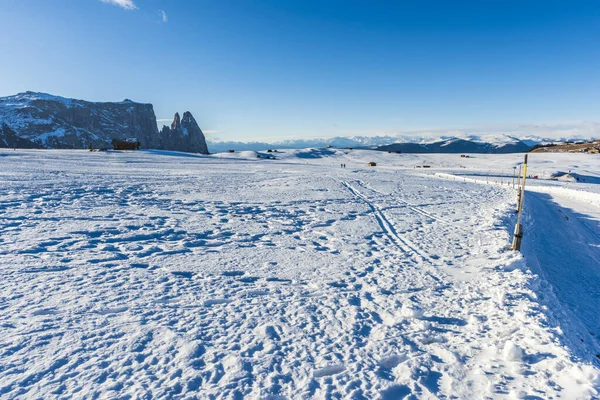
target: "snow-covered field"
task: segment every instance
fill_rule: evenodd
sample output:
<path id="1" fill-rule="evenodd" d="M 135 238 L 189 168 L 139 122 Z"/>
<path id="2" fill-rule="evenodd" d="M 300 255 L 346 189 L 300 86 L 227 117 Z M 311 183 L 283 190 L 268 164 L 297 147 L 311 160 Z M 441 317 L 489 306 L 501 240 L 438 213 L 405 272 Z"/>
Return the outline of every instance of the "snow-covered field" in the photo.
<path id="1" fill-rule="evenodd" d="M 600 199 L 600 157 L 591 155 L 557 154 L 530 154 L 530 173 L 541 178 L 528 180 L 523 255 L 506 250 L 515 223 L 515 195 L 509 177 L 523 155 L 478 155 L 467 160 L 453 154 L 402 155 L 364 151 L 317 150 L 305 149 L 268 153 L 278 160 L 259 159 L 254 152 L 199 156 L 170 152 L 0 151 L 0 398 L 368 398 L 487 398 L 572 399 L 600 397 Z M 559 170 L 587 177 L 585 183 L 541 180 Z"/>

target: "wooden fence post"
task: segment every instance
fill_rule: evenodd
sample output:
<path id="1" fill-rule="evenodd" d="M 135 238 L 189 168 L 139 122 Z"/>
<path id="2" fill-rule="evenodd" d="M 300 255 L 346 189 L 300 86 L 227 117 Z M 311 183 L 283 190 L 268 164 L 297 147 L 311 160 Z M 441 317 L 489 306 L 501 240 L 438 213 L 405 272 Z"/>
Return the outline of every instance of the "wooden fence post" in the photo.
<path id="1" fill-rule="evenodd" d="M 518 213 L 517 222 L 515 227 L 511 249 L 516 251 L 520 251 L 521 247 L 521 243 L 523 235 L 523 228 L 521 224 L 521 217 L 523 209 L 523 205 L 525 190 L 525 185 L 527 173 L 527 166 L 528 156 L 526 153 L 524 157 L 523 172 L 523 177 L 518 196 Z"/>

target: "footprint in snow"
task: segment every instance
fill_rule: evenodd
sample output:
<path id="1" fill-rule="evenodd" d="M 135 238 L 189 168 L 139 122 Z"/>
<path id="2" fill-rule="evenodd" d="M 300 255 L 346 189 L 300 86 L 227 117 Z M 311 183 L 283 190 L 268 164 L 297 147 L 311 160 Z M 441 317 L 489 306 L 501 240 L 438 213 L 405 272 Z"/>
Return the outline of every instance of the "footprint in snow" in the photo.
<path id="1" fill-rule="evenodd" d="M 262 336 L 272 341 L 281 341 L 281 335 L 283 334 L 283 330 L 280 326 L 276 325 L 263 325 L 265 326 L 260 326 L 255 329 L 255 333 L 260 336 Z"/>
<path id="2" fill-rule="evenodd" d="M 107 315 L 121 313 L 126 311 L 129 309 L 126 307 L 118 307 L 116 308 L 107 308 L 100 310 L 96 311 L 97 314 L 103 315 Z"/>
<path id="3" fill-rule="evenodd" d="M 232 303 L 231 302 L 234 300 L 222 298 L 224 299 L 210 299 L 205 301 L 204 304 L 205 307 L 209 307 L 215 305 Z"/>
<path id="4" fill-rule="evenodd" d="M 271 292 L 268 290 L 251 290 L 247 292 L 248 295 L 252 297 L 255 297 L 267 295 Z"/>
<path id="5" fill-rule="evenodd" d="M 34 311 L 31 315 L 38 316 L 50 315 L 54 315 L 58 314 L 58 310 L 54 308 L 45 308 L 47 309 L 42 309 Z"/>
<path id="6" fill-rule="evenodd" d="M 341 364 L 339 365 L 332 365 L 317 369 L 313 372 L 313 377 L 318 378 L 325 377 L 338 374 L 343 372 L 346 370 L 346 366 Z"/>
<path id="7" fill-rule="evenodd" d="M 190 279 L 193 277 L 193 273 L 192 272 L 182 271 L 171 271 L 171 274 L 178 277 L 183 278 Z"/>
<path id="8" fill-rule="evenodd" d="M 166 298 L 162 299 L 157 299 L 153 300 L 153 303 L 158 304 L 168 304 L 177 303 L 178 301 L 177 299 L 171 298 Z"/>
<path id="9" fill-rule="evenodd" d="M 379 364 L 382 368 L 389 369 L 395 368 L 396 366 L 405 361 L 408 359 L 406 355 L 392 354 L 394 355 L 387 356 L 380 360 Z"/>
<path id="10" fill-rule="evenodd" d="M 23 270 L 22 272 L 27 273 L 34 273 L 53 272 L 62 272 L 70 269 L 69 267 L 63 266 L 55 266 L 53 267 L 32 268 L 31 268 Z"/>
<path id="11" fill-rule="evenodd" d="M 290 283 L 293 281 L 289 279 L 278 278 L 274 277 L 269 277 L 271 278 L 266 278 L 266 281 L 269 282 L 289 283 Z"/>
<path id="12" fill-rule="evenodd" d="M 388 400 L 403 399 L 409 396 L 411 392 L 410 388 L 404 385 L 393 385 L 388 388 L 380 393 L 382 400 Z"/>
<path id="13" fill-rule="evenodd" d="M 248 277 L 243 277 L 239 279 L 240 282 L 247 283 L 253 283 L 260 279 L 258 278 L 260 277 L 250 276 Z"/>
<path id="14" fill-rule="evenodd" d="M 221 274 L 223 276 L 230 277 L 234 277 L 241 276 L 245 274 L 245 272 L 236 270 L 232 270 L 234 271 L 226 271 Z"/>

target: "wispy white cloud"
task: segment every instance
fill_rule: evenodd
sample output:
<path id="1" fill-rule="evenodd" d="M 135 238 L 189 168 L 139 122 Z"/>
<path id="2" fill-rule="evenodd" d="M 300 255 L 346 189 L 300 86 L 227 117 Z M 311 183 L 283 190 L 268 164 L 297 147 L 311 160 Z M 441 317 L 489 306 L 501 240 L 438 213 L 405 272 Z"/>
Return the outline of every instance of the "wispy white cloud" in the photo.
<path id="1" fill-rule="evenodd" d="M 158 12 L 162 23 L 167 23 L 168 21 L 168 17 L 165 11 L 163 10 L 159 10 Z"/>
<path id="2" fill-rule="evenodd" d="M 137 7 L 133 1 L 134 0 L 99 0 L 101 1 L 108 4 L 113 4 L 128 10 L 133 10 L 137 9 Z"/>

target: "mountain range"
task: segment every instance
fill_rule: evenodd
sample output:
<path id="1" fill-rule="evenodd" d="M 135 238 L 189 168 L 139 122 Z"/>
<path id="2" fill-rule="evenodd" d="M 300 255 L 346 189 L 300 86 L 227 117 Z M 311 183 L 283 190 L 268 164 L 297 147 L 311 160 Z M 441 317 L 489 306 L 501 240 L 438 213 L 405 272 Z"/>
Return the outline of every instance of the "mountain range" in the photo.
<path id="1" fill-rule="evenodd" d="M 135 137 L 144 148 L 164 149 L 209 154 L 204 135 L 190 112 L 185 112 L 182 119 L 177 112 L 170 127 L 165 126 L 159 132 L 152 104 L 137 103 L 127 99 L 121 102 L 90 102 L 34 92 L 27 92 L 0 98 L 0 147 L 51 148 L 73 149 L 91 146 L 96 148 L 109 147 L 113 139 L 122 140 Z"/>
<path id="2" fill-rule="evenodd" d="M 221 141 L 206 141 L 205 136 L 191 113 L 187 111 L 181 116 L 176 112 L 171 126 L 164 126 L 159 130 L 152 104 L 137 103 L 127 99 L 120 102 L 92 102 L 67 98 L 36 92 L 27 92 L 0 98 L 0 147 L 39 148 L 86 148 L 91 145 L 96 148 L 109 147 L 113 139 L 137 138 L 143 148 L 150 148 L 208 154 L 210 144 L 211 151 L 216 153 L 231 150 L 263 150 L 271 148 L 319 148 L 328 147 L 369 149 L 409 153 L 506 153 L 530 151 L 535 145 L 583 140 L 583 138 L 569 137 L 558 139 L 550 139 L 529 134 L 521 137 L 501 133 L 484 135 L 466 134 L 451 136 L 363 136 L 283 140 L 274 142 L 253 141 L 249 142 Z"/>
<path id="3" fill-rule="evenodd" d="M 527 152 L 532 147 L 517 139 L 510 141 L 499 143 L 495 143 L 476 141 L 457 138 L 451 138 L 444 140 L 437 141 L 430 143 L 395 143 L 378 147 L 375 150 L 408 153 L 492 153 L 497 154 Z"/>
<path id="4" fill-rule="evenodd" d="M 408 153 L 506 153 L 527 151 L 540 144 L 559 143 L 567 141 L 587 141 L 591 139 L 571 136 L 563 138 L 546 138 L 532 135 L 528 135 L 520 138 L 505 134 L 487 134 L 483 135 L 437 136 L 364 136 L 321 138 L 286 140 L 271 142 L 263 142 L 259 141 L 251 142 L 221 141 L 209 140 L 208 144 L 213 152 L 224 152 L 230 150 L 253 150 L 258 151 L 268 149 L 324 148 L 329 146 L 339 148 L 372 149 L 384 151 L 400 151 Z"/>

